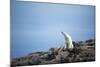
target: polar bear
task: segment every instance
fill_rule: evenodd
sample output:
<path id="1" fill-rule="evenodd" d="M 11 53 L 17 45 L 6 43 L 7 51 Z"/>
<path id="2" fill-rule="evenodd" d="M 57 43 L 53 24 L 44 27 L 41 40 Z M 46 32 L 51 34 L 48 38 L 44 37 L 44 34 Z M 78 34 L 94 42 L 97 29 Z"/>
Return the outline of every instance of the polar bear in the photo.
<path id="1" fill-rule="evenodd" d="M 65 48 L 75 48 L 73 46 L 71 37 L 65 32 L 61 32 L 64 37 L 65 41 Z"/>

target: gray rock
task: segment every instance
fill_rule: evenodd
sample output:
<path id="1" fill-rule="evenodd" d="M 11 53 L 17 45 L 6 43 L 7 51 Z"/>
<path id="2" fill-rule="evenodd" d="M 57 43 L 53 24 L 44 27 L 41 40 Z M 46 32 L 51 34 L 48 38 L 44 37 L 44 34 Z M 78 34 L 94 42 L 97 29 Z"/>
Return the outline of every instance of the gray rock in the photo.
<path id="1" fill-rule="evenodd" d="M 95 44 L 94 46 L 95 42 L 94 40 L 89 40 L 85 41 L 80 41 L 74 42 L 76 41 L 73 42 L 74 46 L 74 48 L 72 49 L 66 49 L 62 47 L 56 48 L 51 48 L 46 52 L 37 52 L 31 53 L 26 56 L 12 59 L 11 61 L 11 65 L 14 66 L 21 66 L 32 65 L 47 64 L 51 64 L 64 63 L 79 62 L 96 61 L 95 60 Z"/>

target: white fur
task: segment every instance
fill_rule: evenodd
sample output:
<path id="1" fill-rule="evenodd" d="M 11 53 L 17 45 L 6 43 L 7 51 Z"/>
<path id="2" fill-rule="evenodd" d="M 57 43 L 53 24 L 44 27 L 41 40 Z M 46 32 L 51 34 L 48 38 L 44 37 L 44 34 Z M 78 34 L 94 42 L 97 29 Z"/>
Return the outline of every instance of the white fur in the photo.
<path id="1" fill-rule="evenodd" d="M 65 32 L 61 32 L 63 35 L 65 39 L 65 48 L 73 48 L 72 40 L 70 36 Z"/>

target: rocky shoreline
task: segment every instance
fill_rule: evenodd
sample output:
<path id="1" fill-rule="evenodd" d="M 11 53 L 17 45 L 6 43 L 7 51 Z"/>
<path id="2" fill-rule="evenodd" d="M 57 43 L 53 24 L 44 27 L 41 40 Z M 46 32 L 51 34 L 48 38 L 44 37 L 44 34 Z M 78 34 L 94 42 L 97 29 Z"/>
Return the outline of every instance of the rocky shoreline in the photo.
<path id="1" fill-rule="evenodd" d="M 61 47 L 57 48 L 51 48 L 46 52 L 34 52 L 27 55 L 27 56 L 16 58 L 11 59 L 11 65 L 12 67 L 19 66 L 35 65 L 40 65 L 49 64 L 53 64 L 66 63 L 81 62 L 95 61 L 95 40 L 93 39 L 88 39 L 90 40 L 82 41 L 76 41 L 78 42 L 73 41 L 74 48 L 72 49 L 66 49 Z"/>

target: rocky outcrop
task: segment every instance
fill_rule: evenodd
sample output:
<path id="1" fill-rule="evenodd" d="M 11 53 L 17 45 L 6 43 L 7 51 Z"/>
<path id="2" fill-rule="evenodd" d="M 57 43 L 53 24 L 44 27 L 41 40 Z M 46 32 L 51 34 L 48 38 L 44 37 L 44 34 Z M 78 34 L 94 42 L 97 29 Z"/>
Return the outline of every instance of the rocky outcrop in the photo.
<path id="1" fill-rule="evenodd" d="M 95 61 L 95 40 L 92 39 L 84 41 L 79 41 L 77 42 L 73 41 L 74 47 L 75 48 L 67 49 L 61 47 L 59 48 L 51 48 L 46 52 L 36 52 L 28 54 L 27 56 L 16 58 L 11 59 L 11 66 L 21 66 L 32 65 L 36 65 L 51 64 L 66 63 L 80 62 Z"/>

